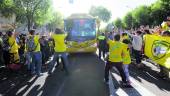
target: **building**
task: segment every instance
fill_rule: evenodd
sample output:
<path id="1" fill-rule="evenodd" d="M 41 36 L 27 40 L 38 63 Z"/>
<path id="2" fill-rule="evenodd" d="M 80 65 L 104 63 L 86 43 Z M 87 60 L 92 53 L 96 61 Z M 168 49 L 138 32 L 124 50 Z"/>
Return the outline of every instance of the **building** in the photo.
<path id="1" fill-rule="evenodd" d="M 4 17 L 0 12 L 0 31 L 4 32 L 5 31 L 9 30 L 10 29 L 15 29 L 16 26 L 15 25 L 16 17 L 14 13 L 13 15 L 9 17 Z"/>

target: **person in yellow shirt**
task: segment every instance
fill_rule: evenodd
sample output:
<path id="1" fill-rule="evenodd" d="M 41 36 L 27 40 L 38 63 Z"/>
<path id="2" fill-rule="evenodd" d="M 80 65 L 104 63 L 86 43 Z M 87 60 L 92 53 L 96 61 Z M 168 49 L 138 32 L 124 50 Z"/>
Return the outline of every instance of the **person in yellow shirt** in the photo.
<path id="1" fill-rule="evenodd" d="M 164 21 L 161 25 L 163 31 L 167 31 L 170 30 L 170 17 L 167 17 L 166 21 Z"/>
<path id="2" fill-rule="evenodd" d="M 124 73 L 122 61 L 123 61 L 122 54 L 123 54 L 124 46 L 122 42 L 120 42 L 120 35 L 118 34 L 117 33 L 114 37 L 114 41 L 110 40 L 108 40 L 109 50 L 109 58 L 106 64 L 105 69 L 105 81 L 108 85 L 109 77 L 109 72 L 110 70 L 113 66 L 117 68 L 121 76 L 123 82 L 123 86 L 125 84 L 127 84 L 126 79 L 125 73 Z"/>
<path id="3" fill-rule="evenodd" d="M 128 39 L 124 39 L 122 42 L 124 43 L 124 47 L 123 50 L 124 48 L 123 53 L 123 66 L 126 77 L 127 84 L 128 82 L 130 85 L 131 82 L 129 76 L 129 64 L 131 64 L 130 50 L 129 46 L 130 42 Z"/>
<path id="4" fill-rule="evenodd" d="M 125 39 L 130 39 L 127 33 L 122 33 L 121 40 L 122 41 Z"/>
<path id="5" fill-rule="evenodd" d="M 40 49 L 40 40 L 39 42 L 40 36 L 39 35 L 35 35 L 35 30 L 30 30 L 29 33 L 30 37 L 29 35 L 26 46 L 27 50 L 30 54 L 30 58 L 32 59 L 31 64 L 31 72 L 34 76 L 35 73 L 37 76 L 41 76 L 42 74 L 41 75 L 42 60 L 42 55 Z"/>
<path id="6" fill-rule="evenodd" d="M 63 60 L 63 67 L 65 70 L 67 74 L 68 72 L 67 67 L 66 67 L 68 64 L 68 59 L 66 51 L 66 47 L 67 48 L 65 43 L 65 39 L 67 35 L 63 33 L 61 29 L 56 28 L 54 35 L 53 33 L 51 37 L 54 41 L 54 52 L 55 50 L 54 56 L 52 61 L 49 65 L 49 69 L 48 74 L 52 74 L 53 69 L 55 65 L 55 63 L 60 56 L 61 56 L 61 57 Z"/>
<path id="7" fill-rule="evenodd" d="M 11 31 L 8 31 L 8 41 L 10 48 L 9 52 L 10 56 L 10 63 L 19 63 L 20 59 L 19 61 L 19 53 L 18 52 L 19 46 L 16 41 L 16 34 Z"/>

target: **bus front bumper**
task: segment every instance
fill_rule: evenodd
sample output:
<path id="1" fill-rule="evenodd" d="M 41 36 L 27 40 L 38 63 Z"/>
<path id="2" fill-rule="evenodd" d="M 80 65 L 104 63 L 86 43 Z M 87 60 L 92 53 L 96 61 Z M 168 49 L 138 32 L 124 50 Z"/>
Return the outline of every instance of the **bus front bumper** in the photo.
<path id="1" fill-rule="evenodd" d="M 78 48 L 70 47 L 72 48 L 67 48 L 67 52 L 70 53 L 78 53 L 91 52 L 96 52 L 97 48 L 98 47 L 90 47 L 82 48 Z"/>

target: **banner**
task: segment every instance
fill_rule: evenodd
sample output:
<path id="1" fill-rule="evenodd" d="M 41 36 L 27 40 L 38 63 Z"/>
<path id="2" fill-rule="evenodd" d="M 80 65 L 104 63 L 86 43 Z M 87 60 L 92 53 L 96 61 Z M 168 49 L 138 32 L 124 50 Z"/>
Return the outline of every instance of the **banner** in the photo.
<path id="1" fill-rule="evenodd" d="M 170 69 L 170 37 L 166 37 L 154 35 L 146 35 L 144 36 L 145 50 L 144 48 L 145 55 L 158 64 L 159 64 L 169 69 Z"/>

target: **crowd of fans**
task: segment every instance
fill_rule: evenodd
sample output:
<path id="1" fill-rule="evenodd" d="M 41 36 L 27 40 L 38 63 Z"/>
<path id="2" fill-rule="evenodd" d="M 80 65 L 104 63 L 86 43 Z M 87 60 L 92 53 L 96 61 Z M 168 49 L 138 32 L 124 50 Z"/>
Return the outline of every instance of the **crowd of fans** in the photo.
<path id="1" fill-rule="evenodd" d="M 123 32 L 122 33 L 113 31 L 114 32 L 109 32 L 101 33 L 98 37 L 99 59 L 103 56 L 103 59 L 107 61 L 105 68 L 105 80 L 107 84 L 109 80 L 108 75 L 109 75 L 109 71 L 112 67 L 113 66 L 117 68 L 122 78 L 123 84 L 127 85 L 128 83 L 128 86 L 131 82 L 129 78 L 129 72 L 128 68 L 131 63 L 132 56 L 136 61 L 135 63 L 137 67 L 138 68 L 140 69 L 144 67 L 144 63 L 143 65 L 141 62 L 143 58 L 149 58 L 144 55 L 145 37 L 145 35 L 149 34 L 152 35 L 158 35 L 163 36 L 170 37 L 170 17 L 167 17 L 166 21 L 163 22 L 161 26 L 157 26 L 154 28 L 149 28 L 147 25 L 146 27 L 142 26 L 139 29 L 135 30 L 127 30 Z M 164 67 L 160 65 L 160 76 L 164 78 L 166 77 L 166 74 L 162 71 L 164 71 Z M 101 55 L 102 53 L 102 56 Z"/>
<path id="2" fill-rule="evenodd" d="M 41 36 L 37 33 L 35 33 L 35 30 L 31 30 L 30 29 L 29 34 L 21 34 L 11 31 L 9 31 L 5 33 L 0 32 L 0 63 L 2 67 L 3 65 L 7 68 L 13 70 L 17 70 L 23 66 L 24 64 L 27 65 L 27 69 L 29 70 L 31 74 L 41 76 L 41 69 L 43 65 L 46 65 L 48 60 L 53 56 L 52 61 L 52 62 L 48 64 L 48 74 L 52 74 L 53 73 L 53 69 L 56 61 L 58 62 L 59 57 L 62 57 L 63 65 L 63 70 L 64 68 L 67 74 L 68 70 L 66 66 L 69 64 L 67 55 L 66 50 L 67 47 L 65 43 L 65 39 L 67 35 L 61 30 L 57 28 L 53 34 L 49 34 L 48 36 L 43 35 Z M 122 32 L 122 34 L 118 33 L 120 32 L 115 32 L 103 33 L 98 36 L 98 40 L 99 58 L 103 57 L 106 62 L 107 62 L 105 68 L 105 80 L 108 84 L 109 77 L 108 79 L 109 73 L 109 71 L 113 66 L 117 68 L 122 78 L 123 84 L 127 85 L 128 83 L 128 86 L 131 82 L 129 78 L 129 72 L 128 68 L 131 63 L 131 58 L 133 55 L 136 61 L 137 68 L 141 68 L 145 66 L 141 63 L 142 59 L 143 50 L 145 45 L 144 42 L 146 33 L 147 34 L 152 34 L 157 35 L 166 36 L 170 37 L 170 33 L 169 29 L 170 25 L 170 18 L 168 17 L 166 21 L 162 23 L 161 27 L 158 26 L 152 29 L 147 27 L 142 26 L 137 30 L 133 31 L 131 30 Z M 163 70 L 163 66 L 160 66 L 160 70 L 161 76 L 164 76 Z"/>
<path id="3" fill-rule="evenodd" d="M 47 36 L 43 35 L 42 36 L 38 35 L 38 32 L 36 35 L 34 30 L 30 30 L 29 34 L 28 35 L 24 34 L 21 33 L 21 34 L 11 31 L 8 31 L 5 33 L 0 32 L 0 66 L 4 66 L 9 69 L 14 71 L 20 69 L 25 63 L 27 66 L 28 70 L 29 70 L 33 69 L 31 65 L 32 62 L 38 63 L 42 63 L 45 67 L 45 65 L 52 55 L 53 55 L 54 51 L 54 44 L 52 39 Z M 34 56 L 32 55 L 35 55 L 35 58 L 30 58 Z M 41 64 L 39 64 L 39 68 L 41 65 Z M 33 48 L 35 49 L 30 49 Z M 34 52 L 35 54 L 32 53 Z M 38 59 L 40 60 L 35 60 Z M 40 71 L 40 68 L 39 69 Z"/>

